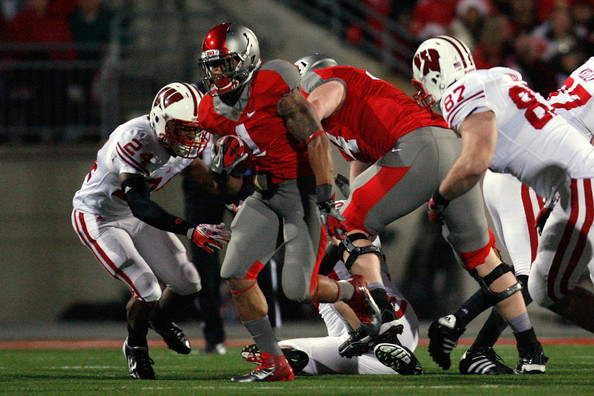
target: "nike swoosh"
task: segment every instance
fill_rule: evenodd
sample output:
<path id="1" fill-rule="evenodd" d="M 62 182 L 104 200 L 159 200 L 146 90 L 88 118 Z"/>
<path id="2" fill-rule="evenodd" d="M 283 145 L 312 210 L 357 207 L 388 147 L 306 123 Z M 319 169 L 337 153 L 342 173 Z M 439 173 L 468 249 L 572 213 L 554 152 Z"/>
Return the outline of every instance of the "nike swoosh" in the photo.
<path id="1" fill-rule="evenodd" d="M 251 118 L 255 113 L 255 111 L 251 112 L 248 112 L 247 114 L 248 118 Z"/>

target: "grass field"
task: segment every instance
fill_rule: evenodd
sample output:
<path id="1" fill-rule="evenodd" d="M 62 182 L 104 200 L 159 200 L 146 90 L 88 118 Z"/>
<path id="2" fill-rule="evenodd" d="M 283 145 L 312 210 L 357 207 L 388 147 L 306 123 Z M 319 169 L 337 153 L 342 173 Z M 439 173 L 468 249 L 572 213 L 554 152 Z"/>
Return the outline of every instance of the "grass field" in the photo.
<path id="1" fill-rule="evenodd" d="M 0 349 L 0 394 L 103 395 L 145 395 L 149 394 L 170 395 L 310 395 L 314 396 L 329 395 L 517 395 L 525 396 L 532 395 L 594 395 L 594 344 L 581 345 L 545 345 L 545 352 L 550 358 L 546 375 L 524 376 L 511 375 L 495 377 L 477 376 L 463 376 L 458 373 L 457 362 L 467 347 L 461 346 L 455 349 L 453 355 L 454 364 L 449 371 L 443 371 L 430 360 L 426 346 L 421 346 L 416 350 L 425 372 L 423 376 L 407 377 L 387 375 L 378 376 L 364 375 L 327 375 L 314 377 L 298 376 L 293 382 L 277 383 L 235 384 L 229 381 L 230 377 L 250 370 L 255 367 L 239 358 L 239 348 L 229 348 L 227 355 L 217 356 L 194 353 L 186 356 L 178 355 L 164 348 L 150 348 L 158 381 L 135 381 L 128 378 L 124 357 L 119 347 L 103 348 L 29 348 Z M 510 366 L 518 359 L 514 345 L 497 346 L 497 351 Z"/>

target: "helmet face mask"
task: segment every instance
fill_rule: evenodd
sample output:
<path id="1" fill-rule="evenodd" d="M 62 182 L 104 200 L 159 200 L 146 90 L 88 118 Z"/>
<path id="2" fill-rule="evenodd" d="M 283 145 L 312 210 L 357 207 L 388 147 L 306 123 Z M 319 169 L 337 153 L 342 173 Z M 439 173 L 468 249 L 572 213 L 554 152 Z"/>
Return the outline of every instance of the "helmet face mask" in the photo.
<path id="1" fill-rule="evenodd" d="M 151 126 L 157 134 L 159 140 L 172 155 L 187 158 L 196 158 L 204 149 L 208 143 L 209 139 L 208 133 L 202 129 L 197 120 L 198 108 L 202 96 L 198 90 L 189 84 L 181 83 L 171 83 L 162 88 L 155 97 L 149 117 Z"/>
<path id="2" fill-rule="evenodd" d="M 246 27 L 236 24 L 224 23 L 213 28 L 207 35 L 203 43 L 203 50 L 198 62 L 202 75 L 202 80 L 208 92 L 213 96 L 228 94 L 249 83 L 254 71 L 261 63 L 258 39 L 252 31 Z"/>
<path id="3" fill-rule="evenodd" d="M 442 35 L 427 40 L 419 46 L 413 58 L 412 66 L 413 72 L 413 85 L 418 91 L 413 97 L 422 108 L 427 108 L 439 103 L 445 91 L 448 87 L 467 73 L 476 69 L 470 50 L 464 43 L 454 37 Z"/>

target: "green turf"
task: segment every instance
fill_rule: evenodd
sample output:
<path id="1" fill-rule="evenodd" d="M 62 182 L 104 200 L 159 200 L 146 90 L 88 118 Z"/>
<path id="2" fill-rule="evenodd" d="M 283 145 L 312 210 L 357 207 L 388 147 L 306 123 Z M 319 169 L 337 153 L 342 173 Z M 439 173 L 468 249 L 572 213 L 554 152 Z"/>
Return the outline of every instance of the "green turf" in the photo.
<path id="1" fill-rule="evenodd" d="M 449 371 L 444 372 L 430 360 L 426 347 L 419 347 L 416 353 L 424 368 L 425 375 L 416 377 L 356 375 L 326 375 L 314 377 L 297 376 L 293 382 L 279 383 L 234 384 L 229 381 L 230 376 L 241 374 L 255 367 L 239 358 L 239 348 L 230 348 L 227 355 L 217 356 L 194 353 L 186 356 L 176 354 L 164 348 L 153 348 L 151 352 L 158 381 L 136 381 L 128 378 L 124 358 L 120 349 L 80 349 L 0 350 L 0 394 L 107 395 L 145 395 L 149 394 L 170 395 L 280 395 L 395 395 L 519 395 L 523 396 L 534 395 L 547 396 L 594 395 L 594 345 L 545 345 L 545 352 L 550 358 L 546 375 L 524 376 L 511 375 L 495 377 L 477 376 L 463 376 L 458 373 L 457 362 L 466 347 L 455 348 L 453 355 L 454 365 Z M 518 359 L 514 346 L 499 346 L 497 350 L 510 366 Z"/>

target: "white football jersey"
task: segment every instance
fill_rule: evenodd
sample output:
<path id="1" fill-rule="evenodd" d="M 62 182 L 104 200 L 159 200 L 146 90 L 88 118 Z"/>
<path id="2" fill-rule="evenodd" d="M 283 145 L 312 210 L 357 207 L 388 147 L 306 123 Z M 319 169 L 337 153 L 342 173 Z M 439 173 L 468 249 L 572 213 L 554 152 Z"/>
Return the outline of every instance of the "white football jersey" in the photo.
<path id="1" fill-rule="evenodd" d="M 114 130 L 105 144 L 98 152 L 95 164 L 85 178 L 81 188 L 75 195 L 73 199 L 74 209 L 84 213 L 106 216 L 132 216 L 131 211 L 127 203 L 119 181 L 120 174 L 125 173 L 140 174 L 146 177 L 152 192 L 160 189 L 192 162 L 191 158 L 172 157 L 158 139 L 156 132 L 150 127 L 148 114 L 131 120 L 121 125 Z"/>
<path id="2" fill-rule="evenodd" d="M 534 189 L 537 194 L 545 198 L 551 198 L 561 185 L 567 183 L 568 177 L 577 179 L 594 177 L 594 149 L 584 137 L 564 119 L 556 115 L 547 101 L 539 94 L 530 89 L 517 71 L 507 68 L 498 67 L 487 70 L 479 70 L 468 73 L 446 89 L 440 104 L 443 115 L 451 128 L 457 131 L 464 120 L 472 113 L 491 110 L 495 113 L 498 133 L 496 149 L 489 168 L 495 172 L 512 174 L 521 181 Z"/>
<path id="3" fill-rule="evenodd" d="M 594 136 L 594 99 L 591 98 L 594 93 L 594 57 L 591 57 L 588 61 L 573 72 L 564 83 L 563 87 L 549 95 L 548 100 L 556 113 L 562 116 L 584 135 L 590 141 Z"/>

